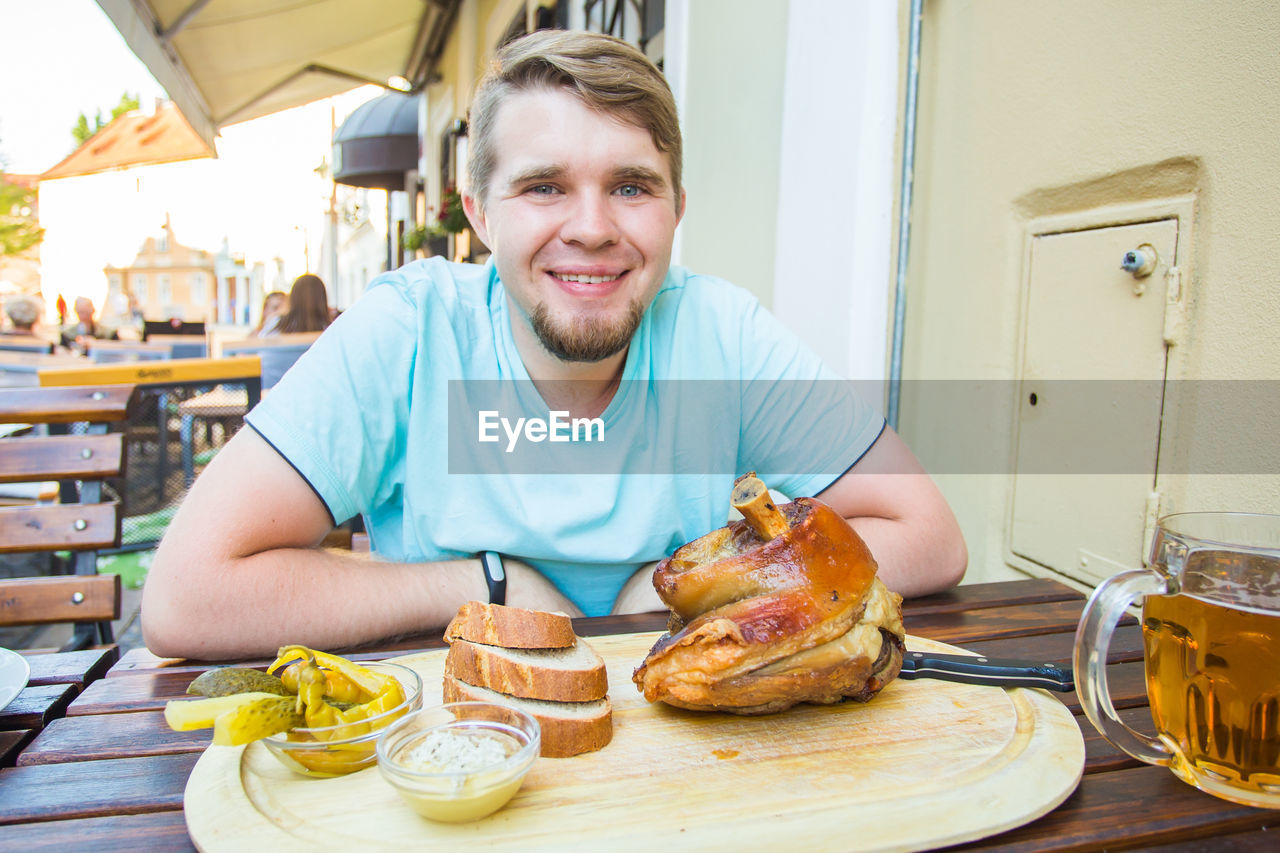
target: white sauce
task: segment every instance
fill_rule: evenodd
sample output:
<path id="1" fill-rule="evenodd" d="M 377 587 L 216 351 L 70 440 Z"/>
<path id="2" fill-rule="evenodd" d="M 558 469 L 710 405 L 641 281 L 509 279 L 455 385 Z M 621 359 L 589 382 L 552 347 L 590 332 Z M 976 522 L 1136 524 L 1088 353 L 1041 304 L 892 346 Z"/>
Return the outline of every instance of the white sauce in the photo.
<path id="1" fill-rule="evenodd" d="M 429 773 L 471 773 L 491 767 L 504 761 L 519 749 L 520 743 L 510 735 L 490 729 L 469 729 L 444 728 L 434 730 L 402 749 L 396 758 L 397 762 L 411 770 Z"/>

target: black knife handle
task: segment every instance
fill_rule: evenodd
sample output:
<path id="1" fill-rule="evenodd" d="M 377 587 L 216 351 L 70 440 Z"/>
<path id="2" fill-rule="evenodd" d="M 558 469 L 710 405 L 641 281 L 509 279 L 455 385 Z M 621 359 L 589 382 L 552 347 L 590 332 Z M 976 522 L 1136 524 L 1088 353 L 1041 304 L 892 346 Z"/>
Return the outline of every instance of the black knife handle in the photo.
<path id="1" fill-rule="evenodd" d="M 930 678 L 968 684 L 1007 687 L 1025 687 L 1040 688 L 1060 692 L 1069 692 L 1075 689 L 1072 671 L 1067 667 L 1021 660 L 912 651 L 907 651 L 904 655 L 902 670 L 899 677 L 905 679 Z"/>

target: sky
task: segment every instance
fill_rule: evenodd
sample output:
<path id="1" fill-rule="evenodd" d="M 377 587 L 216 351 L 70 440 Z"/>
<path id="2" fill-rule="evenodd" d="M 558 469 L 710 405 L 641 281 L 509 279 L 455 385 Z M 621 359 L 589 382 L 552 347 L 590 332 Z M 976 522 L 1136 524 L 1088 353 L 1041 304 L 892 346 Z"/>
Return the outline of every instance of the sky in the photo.
<path id="1" fill-rule="evenodd" d="M 102 192 L 93 210 L 70 211 L 55 201 L 62 181 L 49 181 L 41 190 L 41 225 L 47 229 L 39 263 L 46 300 L 57 294 L 87 295 L 100 305 L 106 289 L 104 265 L 127 266 L 147 237 L 158 233 L 166 215 L 171 216 L 175 239 L 182 244 L 215 252 L 224 246 L 250 263 L 281 260 L 286 280 L 317 268 L 329 188 L 315 171 L 330 156 L 332 131 L 355 107 L 380 93 L 375 87 L 364 87 L 338 97 L 224 128 L 217 142 L 218 159 L 151 167 L 162 175 L 136 184 L 137 193 L 109 188 L 110 176 L 95 183 Z M 99 109 L 106 120 L 124 92 L 137 95 L 144 108 L 167 95 L 93 0 L 0 0 L 0 31 L 6 35 L 0 54 L 0 162 L 10 174 L 42 173 L 61 161 L 77 146 L 70 132 L 82 111 L 91 119 Z"/>
<path id="2" fill-rule="evenodd" d="M 86 113 L 91 120 L 98 109 L 106 119 L 125 91 L 139 95 L 144 104 L 166 94 L 128 47 L 94 0 L 0 0 L 0 30 L 6 33 L 0 64 L 0 159 L 12 173 L 38 173 L 47 170 L 72 151 L 76 144 L 70 132 L 80 112 Z"/>

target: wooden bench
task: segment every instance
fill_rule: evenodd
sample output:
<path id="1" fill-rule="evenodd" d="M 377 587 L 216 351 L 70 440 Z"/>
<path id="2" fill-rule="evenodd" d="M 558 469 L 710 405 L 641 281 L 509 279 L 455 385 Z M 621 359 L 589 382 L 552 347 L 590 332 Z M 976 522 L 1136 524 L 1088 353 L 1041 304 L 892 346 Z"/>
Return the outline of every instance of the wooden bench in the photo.
<path id="1" fill-rule="evenodd" d="M 138 386 L 137 411 L 128 424 L 129 440 L 136 450 L 156 448 L 146 456 L 155 458 L 154 478 L 143 478 L 140 464 L 127 485 L 131 495 L 128 508 L 131 516 L 170 511 L 170 500 L 189 484 L 195 450 L 194 417 L 181 412 L 179 406 L 183 401 L 218 388 L 221 395 L 234 396 L 243 402 L 243 407 L 223 416 L 225 434 L 229 435 L 243 420 L 244 412 L 256 405 L 261 396 L 261 360 L 255 354 L 229 358 L 190 358 L 148 362 L 97 364 L 82 363 L 76 367 L 41 370 L 38 377 L 42 387 L 61 387 L 89 385 L 130 384 Z M 155 544 L 149 534 L 140 541 L 132 540 L 128 522 L 125 540 L 128 547 Z M 179 442 L 179 457 L 176 466 L 170 455 L 170 442 L 175 436 Z M 173 418 L 179 419 L 176 434 L 171 425 Z"/>
<path id="2" fill-rule="evenodd" d="M 125 457 L 122 433 L 105 433 L 109 424 L 126 420 L 135 388 L 130 385 L 103 387 L 32 388 L 0 389 L 0 422 L 34 424 L 88 423 L 88 435 L 27 435 L 0 439 L 0 483 L 50 480 L 64 484 L 62 502 L 0 507 L 0 554 L 72 551 L 71 574 L 0 580 L 0 626 L 17 626 L 74 623 L 76 629 L 63 651 L 113 642 L 112 622 L 121 616 L 121 585 L 118 575 L 97 575 L 97 551 L 120 544 L 120 507 L 117 501 L 103 501 L 103 480 L 123 474 Z"/>

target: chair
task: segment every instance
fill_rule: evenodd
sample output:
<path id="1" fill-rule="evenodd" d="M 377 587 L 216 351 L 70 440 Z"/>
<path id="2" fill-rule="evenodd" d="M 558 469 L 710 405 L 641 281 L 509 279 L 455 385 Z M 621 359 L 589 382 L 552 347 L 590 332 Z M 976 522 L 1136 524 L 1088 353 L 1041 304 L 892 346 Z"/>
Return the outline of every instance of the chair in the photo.
<path id="1" fill-rule="evenodd" d="M 284 334 L 224 343 L 221 349 L 223 356 L 257 354 L 261 358 L 262 372 L 262 388 L 266 390 L 274 386 L 286 372 L 322 333 L 318 332 L 301 332 Z"/>
<path id="2" fill-rule="evenodd" d="M 187 322 L 176 319 L 170 319 L 161 321 L 151 320 L 144 320 L 142 336 L 144 341 L 149 341 L 152 335 L 206 336 L 206 325 L 203 321 Z"/>
<path id="3" fill-rule="evenodd" d="M 95 339 L 89 345 L 88 355 L 91 362 L 96 364 L 145 361 L 165 360 L 173 357 L 171 345 L 133 342 L 100 340 Z"/>
<path id="4" fill-rule="evenodd" d="M 109 424 L 126 420 L 135 388 L 129 384 L 107 387 L 28 388 L 0 389 L 0 422 L 52 425 L 50 430 L 76 423 L 88 423 L 88 434 L 30 435 L 0 439 L 0 483 L 55 481 L 63 483 L 62 502 L 0 507 L 0 553 L 71 552 L 70 574 L 0 580 L 0 627 L 74 623 L 73 634 L 61 651 L 114 642 L 111 622 L 121 617 L 121 587 L 119 575 L 97 575 L 97 552 L 118 545 L 120 536 L 120 507 L 117 501 L 103 501 L 103 480 L 122 474 L 125 459 L 122 433 L 106 433 Z"/>
<path id="5" fill-rule="evenodd" d="M 209 355 L 208 339 L 203 335 L 173 334 L 152 334 L 147 337 L 147 344 L 164 345 L 170 346 L 171 358 L 203 358 Z"/>
<path id="6" fill-rule="evenodd" d="M 37 353 L 42 354 L 53 354 L 55 346 L 53 342 L 34 336 L 3 334 L 0 338 L 0 351 Z"/>
<path id="7" fill-rule="evenodd" d="M 137 394 L 126 426 L 128 438 L 128 476 L 117 478 L 110 484 L 122 498 L 130 514 L 122 523 L 122 550 L 140 550 L 153 547 L 176 508 L 176 499 L 195 474 L 195 462 L 202 452 L 216 448 L 207 429 L 204 448 L 200 446 L 195 425 L 202 413 L 189 410 L 193 406 L 235 404 L 217 414 L 224 442 L 242 425 L 244 414 L 261 399 L 260 360 L 255 356 L 219 359 L 174 359 L 158 362 L 85 365 L 72 368 L 43 370 L 38 375 L 42 387 L 124 384 L 137 386 Z"/>

